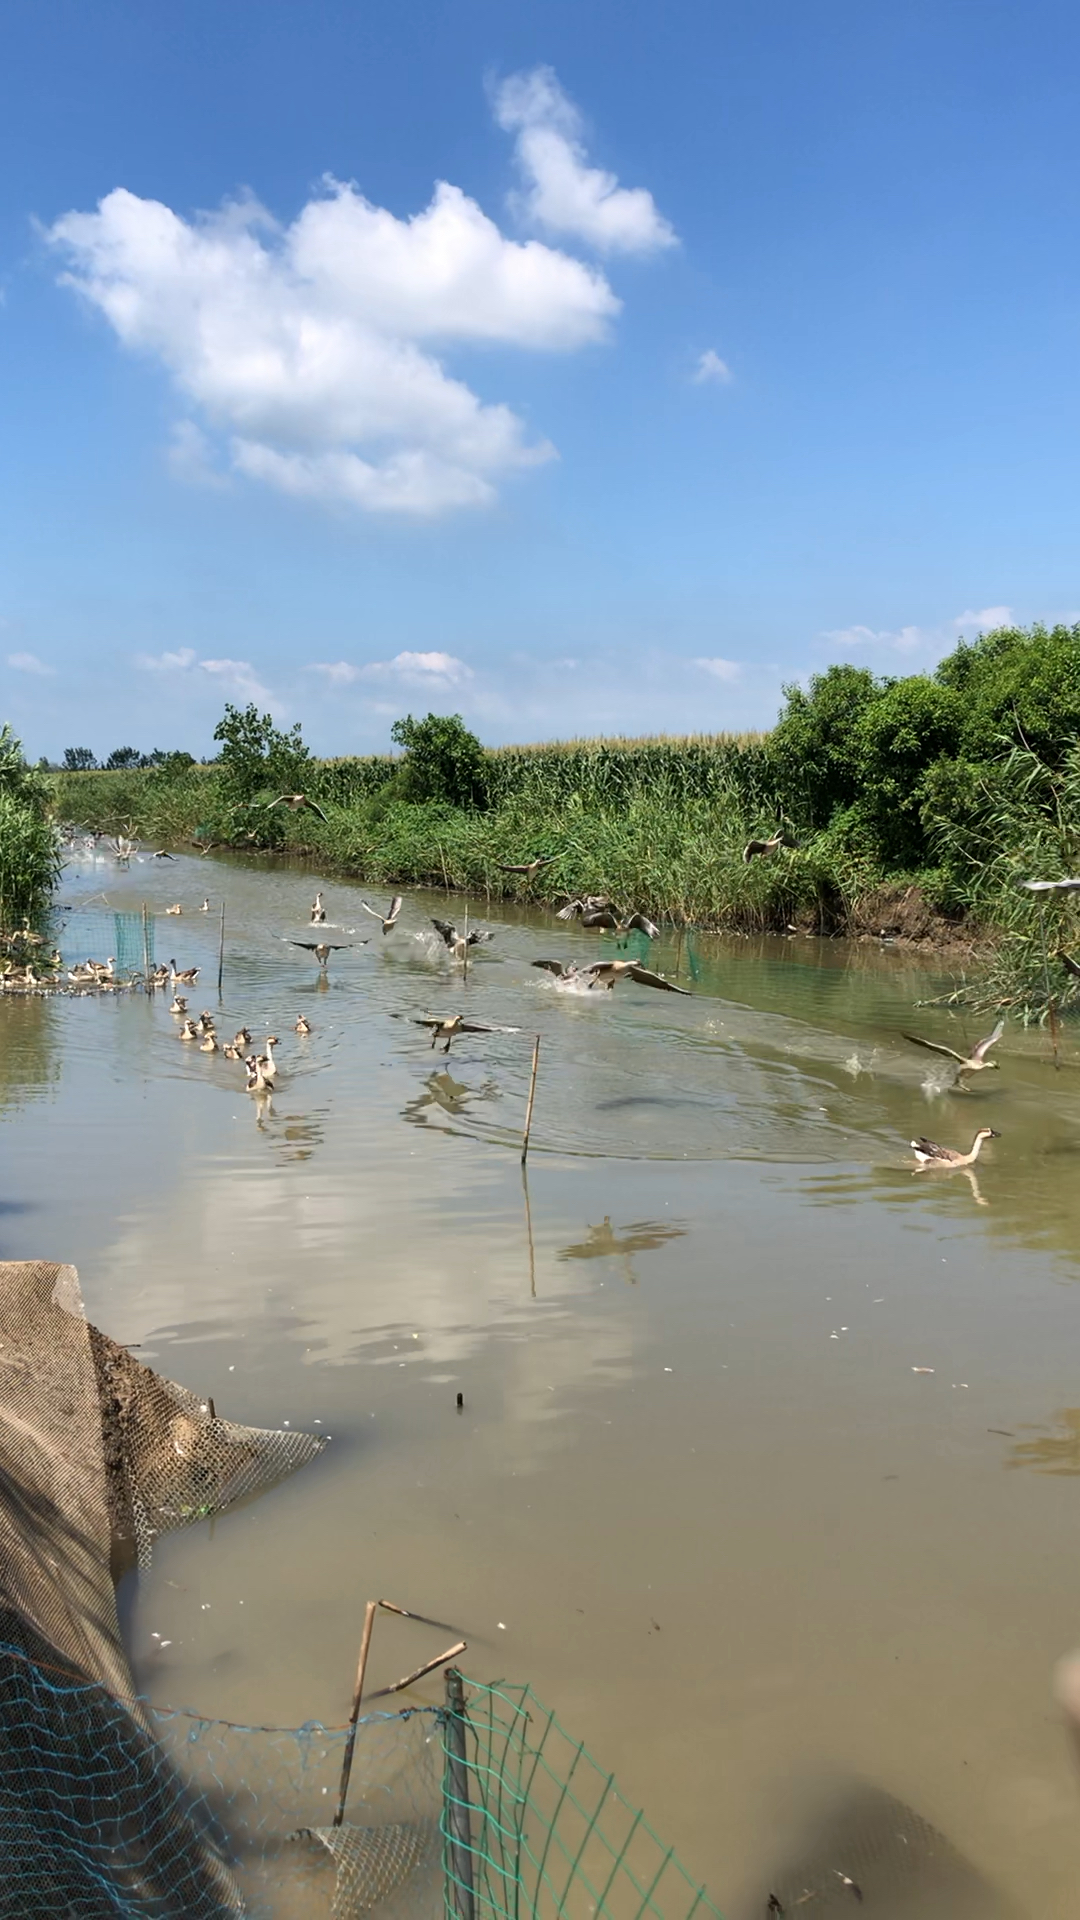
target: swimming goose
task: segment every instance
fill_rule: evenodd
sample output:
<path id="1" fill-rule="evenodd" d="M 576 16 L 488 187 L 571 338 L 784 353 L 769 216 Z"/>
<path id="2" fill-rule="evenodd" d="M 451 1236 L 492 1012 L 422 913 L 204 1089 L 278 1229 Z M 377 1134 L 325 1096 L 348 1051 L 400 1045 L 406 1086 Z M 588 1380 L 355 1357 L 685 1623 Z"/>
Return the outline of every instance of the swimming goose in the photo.
<path id="1" fill-rule="evenodd" d="M 310 1024 L 302 1012 L 297 1018 L 294 1029 L 297 1034 L 304 1035 L 309 1035 L 312 1031 Z"/>
<path id="2" fill-rule="evenodd" d="M 272 1081 L 267 1079 L 259 1062 L 254 1055 L 249 1055 L 245 1061 L 247 1072 L 247 1083 L 246 1090 L 250 1093 L 269 1093 L 273 1091 Z"/>
<path id="3" fill-rule="evenodd" d="M 171 958 L 169 963 L 171 974 L 171 983 L 175 988 L 178 984 L 182 984 L 191 986 L 195 984 L 201 970 L 198 966 L 184 970 L 177 970 L 175 958 Z"/>
<path id="4" fill-rule="evenodd" d="M 200 1041 L 200 1051 L 212 1053 L 219 1051 L 217 1040 L 213 1028 L 209 1027 L 204 1030 L 205 1037 Z"/>
<path id="5" fill-rule="evenodd" d="M 449 1053 L 453 1039 L 458 1033 L 517 1033 L 521 1031 L 519 1027 L 504 1026 L 468 1021 L 461 1013 L 445 1016 L 414 1016 L 412 1022 L 432 1029 L 431 1048 L 435 1047 L 440 1038 L 445 1040 L 444 1053 Z"/>
<path id="6" fill-rule="evenodd" d="M 259 1057 L 259 1063 L 272 1079 L 276 1074 L 276 1063 L 273 1056 L 273 1048 L 280 1043 L 279 1037 L 271 1034 L 267 1036 L 265 1044 L 265 1053 Z"/>
<path id="7" fill-rule="evenodd" d="M 242 1052 L 244 1048 L 250 1045 L 251 1041 L 251 1032 L 243 1025 L 236 1033 L 234 1037 L 233 1045 Z"/>
<path id="8" fill-rule="evenodd" d="M 178 1037 L 183 1042 L 195 1042 L 199 1040 L 199 1032 L 194 1021 L 185 1017 Z"/>
<path id="9" fill-rule="evenodd" d="M 326 970 L 330 954 L 335 951 L 345 950 L 351 946 L 358 944 L 368 944 L 367 940 L 339 943 L 317 942 L 294 940 L 289 939 L 287 943 L 312 952 L 316 955 L 320 969 Z"/>
<path id="10" fill-rule="evenodd" d="M 182 907 L 178 902 L 168 906 L 165 910 L 166 916 L 178 916 L 182 914 Z"/>
<path id="11" fill-rule="evenodd" d="M 530 861 L 523 863 L 497 863 L 498 870 L 508 873 L 520 874 L 531 878 L 545 866 L 556 862 L 559 856 L 555 855 L 539 855 L 533 857 Z"/>
<path id="12" fill-rule="evenodd" d="M 636 961 L 608 960 L 596 962 L 586 968 L 578 968 L 575 963 L 541 959 L 532 962 L 532 966 L 551 972 L 561 982 L 579 981 L 592 988 L 612 989 L 617 982 L 625 978 L 647 986 L 688 996 L 690 991 L 677 986 L 659 974 L 640 965 Z"/>
<path id="13" fill-rule="evenodd" d="M 396 924 L 403 905 L 403 896 L 393 896 L 386 916 L 382 915 L 365 901 L 360 901 L 363 910 L 380 921 L 384 936 L 388 935 Z"/>
<path id="14" fill-rule="evenodd" d="M 977 1131 L 970 1151 L 964 1154 L 956 1150 L 938 1145 L 923 1137 L 910 1143 L 919 1167 L 956 1168 L 972 1166 L 977 1159 L 984 1141 L 993 1138 L 1000 1137 L 997 1131 L 988 1126 Z"/>
<path id="15" fill-rule="evenodd" d="M 203 899 L 204 900 L 199 910 L 200 912 L 207 913 L 210 911 L 210 903 L 208 897 Z"/>
<path id="16" fill-rule="evenodd" d="M 215 1020 L 213 1014 L 208 1010 L 204 1010 L 199 1014 L 197 1023 L 203 1033 L 213 1031 L 215 1027 Z"/>
<path id="17" fill-rule="evenodd" d="M 459 932 L 454 925 L 432 916 L 432 924 L 440 935 L 452 957 L 460 960 L 464 959 L 468 948 L 490 941 L 495 937 L 493 931 L 470 930 L 467 936 Z"/>
<path id="18" fill-rule="evenodd" d="M 244 1057 L 242 1050 L 239 1046 L 234 1043 L 227 1043 L 222 1048 L 223 1056 L 227 1059 L 234 1061 L 241 1061 Z"/>
<path id="19" fill-rule="evenodd" d="M 302 793 L 281 794 L 273 801 L 268 803 L 265 810 L 271 810 L 285 804 L 291 812 L 296 813 L 308 809 L 316 813 L 323 822 L 328 824 L 327 817 L 319 805 L 313 800 Z"/>
<path id="20" fill-rule="evenodd" d="M 171 1014 L 179 1016 L 186 1016 L 188 1003 L 186 997 L 175 995 L 169 1010 Z"/>
<path id="21" fill-rule="evenodd" d="M 95 977 L 98 981 L 111 980 L 115 977 L 115 957 L 110 956 L 105 962 L 88 961 L 88 965 L 92 970 Z"/>
<path id="22" fill-rule="evenodd" d="M 923 1048 L 944 1055 L 956 1063 L 955 1084 L 960 1085 L 964 1073 L 980 1071 L 987 1068 L 997 1068 L 1000 1063 L 987 1057 L 990 1049 L 998 1043 L 1004 1033 L 1005 1021 L 1001 1019 L 990 1035 L 979 1041 L 967 1057 L 946 1045 L 926 1040 L 906 1033 L 902 1034 L 906 1040 Z"/>
<path id="23" fill-rule="evenodd" d="M 310 924 L 314 925 L 326 923 L 326 912 L 321 891 L 316 894 L 310 910 Z"/>

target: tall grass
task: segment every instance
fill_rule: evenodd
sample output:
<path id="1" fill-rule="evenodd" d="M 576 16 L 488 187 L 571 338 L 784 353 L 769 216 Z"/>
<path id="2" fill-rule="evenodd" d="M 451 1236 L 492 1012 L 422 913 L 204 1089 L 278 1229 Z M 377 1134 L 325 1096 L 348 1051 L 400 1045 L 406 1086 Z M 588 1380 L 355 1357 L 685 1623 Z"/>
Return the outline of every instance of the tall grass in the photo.
<path id="1" fill-rule="evenodd" d="M 40 921 L 49 904 L 61 865 L 56 834 L 41 810 L 0 786 L 0 931 L 12 931 L 28 921 L 32 924 Z"/>

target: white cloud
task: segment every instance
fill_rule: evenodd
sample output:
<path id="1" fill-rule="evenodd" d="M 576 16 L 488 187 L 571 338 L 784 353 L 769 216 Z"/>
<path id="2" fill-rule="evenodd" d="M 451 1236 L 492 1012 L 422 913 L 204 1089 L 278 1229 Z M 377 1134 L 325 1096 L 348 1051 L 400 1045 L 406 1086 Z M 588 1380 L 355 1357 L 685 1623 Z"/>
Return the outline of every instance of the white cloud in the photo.
<path id="1" fill-rule="evenodd" d="M 672 225 L 660 213 L 647 189 L 620 187 L 616 175 L 588 165 L 581 137 L 581 115 L 562 90 L 551 67 L 540 67 L 511 76 L 494 90 L 494 110 L 500 127 L 516 134 L 515 154 L 527 187 L 520 204 L 528 217 L 551 232 L 575 236 L 604 252 L 649 253 L 678 244 Z"/>
<path id="2" fill-rule="evenodd" d="M 720 384 L 728 384 L 734 379 L 728 364 L 711 348 L 704 351 L 699 357 L 692 378 L 695 384 L 715 383 Z"/>
<path id="3" fill-rule="evenodd" d="M 739 663 L 720 657 L 699 657 L 694 660 L 693 664 L 724 683 L 734 683 L 740 679 L 742 670 Z"/>
<path id="4" fill-rule="evenodd" d="M 155 655 L 140 653 L 134 656 L 134 665 L 142 671 L 180 676 L 193 683 L 199 674 L 206 674 L 228 694 L 265 705 L 274 716 L 282 711 L 280 704 L 260 679 L 250 662 L 228 658 L 200 659 L 193 648 L 182 648 Z"/>
<path id="5" fill-rule="evenodd" d="M 7 666 L 16 671 L 39 676 L 54 676 L 57 670 L 43 662 L 34 654 L 27 652 L 18 652 L 7 655 Z"/>
<path id="6" fill-rule="evenodd" d="M 389 661 L 368 663 L 361 671 L 363 677 L 377 679 L 397 678 L 404 684 L 423 687 L 452 686 L 460 685 L 474 677 L 472 670 L 465 662 L 445 652 L 419 652 L 403 651 Z"/>
<path id="7" fill-rule="evenodd" d="M 969 610 L 934 627 L 910 625 L 894 630 L 876 630 L 864 625 L 826 631 L 821 637 L 840 653 L 891 652 L 906 656 L 923 655 L 923 665 L 931 665 L 953 649 L 959 639 L 971 637 L 1009 623 L 1013 617 L 1013 609 L 1004 605 L 995 605 L 977 611 Z"/>
<path id="8" fill-rule="evenodd" d="M 348 685 L 360 677 L 361 669 L 345 661 L 334 663 L 311 663 L 308 670 L 325 676 L 330 685 Z"/>
<path id="9" fill-rule="evenodd" d="M 488 502 L 500 477 L 553 456 L 507 405 L 486 403 L 444 367 L 431 345 L 499 343 L 532 350 L 567 351 L 604 339 L 621 305 L 601 271 L 537 240 L 512 241 L 459 188 L 440 182 L 427 209 L 405 220 L 368 202 L 353 186 L 328 179 L 291 224 L 281 227 L 251 198 L 188 221 L 163 204 L 117 187 L 91 212 L 68 212 L 46 230 L 45 239 L 66 261 L 61 278 L 104 315 L 125 347 L 156 358 L 217 440 L 188 418 L 176 428 L 170 461 L 183 478 L 221 484 L 213 459 L 287 493 L 377 511 L 424 515 Z"/>

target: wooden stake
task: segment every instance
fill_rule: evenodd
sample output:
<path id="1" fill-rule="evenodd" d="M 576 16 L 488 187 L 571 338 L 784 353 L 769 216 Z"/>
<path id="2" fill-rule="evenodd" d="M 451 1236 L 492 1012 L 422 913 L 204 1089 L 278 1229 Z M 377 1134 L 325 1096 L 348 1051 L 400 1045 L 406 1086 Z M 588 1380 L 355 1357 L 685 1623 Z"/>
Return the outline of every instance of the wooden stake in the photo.
<path id="1" fill-rule="evenodd" d="M 412 1620 L 438 1628 L 445 1631 L 460 1632 L 460 1628 L 450 1623 L 446 1623 L 417 1613 L 391 1602 L 383 1597 L 378 1602 L 379 1608 L 403 1618 Z"/>
<path id="2" fill-rule="evenodd" d="M 223 900 L 221 905 L 217 987 L 220 999 L 222 992 L 225 931 L 225 904 Z"/>
<path id="3" fill-rule="evenodd" d="M 467 982 L 468 974 L 468 964 L 469 946 L 468 942 L 469 924 L 469 911 L 466 904 L 464 924 L 464 936 L 465 942 L 463 958 L 463 983 Z"/>
<path id="4" fill-rule="evenodd" d="M 378 1601 L 367 1602 L 358 1663 L 357 1674 L 344 1753 L 337 1806 L 332 1824 L 336 1827 L 342 1826 L 354 1752 L 357 1722 L 359 1717 L 365 1674 L 373 1627 L 378 1609 Z"/>
<path id="5" fill-rule="evenodd" d="M 148 911 L 146 903 L 142 902 L 142 909 L 143 951 L 144 955 L 144 978 L 145 990 L 149 995 L 152 990 L 150 975 Z"/>
<path id="6" fill-rule="evenodd" d="M 536 1035 L 534 1044 L 528 1097 L 521 1154 L 521 1165 L 525 1166 L 528 1153 L 539 1057 L 540 1036 Z"/>
<path id="7" fill-rule="evenodd" d="M 448 1668 L 446 1676 L 446 1715 L 444 1725 L 446 1764 L 444 1779 L 444 1832 L 448 1839 L 446 1909 L 460 1920 L 474 1920 L 475 1905 L 466 1732 L 467 1725 L 462 1674 L 455 1668 Z"/>
<path id="8" fill-rule="evenodd" d="M 369 1695 L 369 1699 L 383 1698 L 398 1693 L 467 1650 L 467 1641 L 461 1640 L 441 1654 L 428 1661 L 400 1680 Z"/>

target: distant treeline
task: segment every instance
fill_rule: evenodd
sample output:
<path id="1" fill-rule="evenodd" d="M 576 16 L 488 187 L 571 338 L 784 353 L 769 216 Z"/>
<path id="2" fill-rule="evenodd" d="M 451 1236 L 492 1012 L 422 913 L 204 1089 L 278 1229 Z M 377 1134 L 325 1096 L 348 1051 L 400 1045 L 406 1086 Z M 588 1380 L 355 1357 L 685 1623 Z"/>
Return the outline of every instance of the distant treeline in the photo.
<path id="1" fill-rule="evenodd" d="M 1001 628 L 957 646 L 931 673 L 883 676 L 866 667 L 839 664 L 786 691 L 781 716 L 771 733 L 632 740 L 600 739 L 486 750 L 458 717 L 405 718 L 392 729 L 399 754 L 316 761 L 296 728 L 285 734 L 254 709 L 228 709 L 215 734 L 219 757 L 201 766 L 185 754 L 142 755 L 111 771 L 56 773 L 51 782 L 58 813 L 94 827 L 238 847 L 308 849 L 327 863 L 376 881 L 429 881 L 506 895 L 520 884 L 499 867 L 545 850 L 559 857 L 536 881 L 538 895 L 601 890 L 675 921 L 755 927 L 809 924 L 831 929 L 878 916 L 888 925 L 887 897 L 916 888 L 927 913 L 1027 941 L 1031 911 L 1015 885 L 1028 869 L 1053 878 L 1080 865 L 1080 626 Z M 752 837 L 768 837 L 779 823 L 796 846 L 747 864 L 742 851 Z M 306 793 L 328 816 L 269 805 L 285 791 Z M 1073 906 L 1053 906 L 1052 938 L 1071 939 Z"/>

